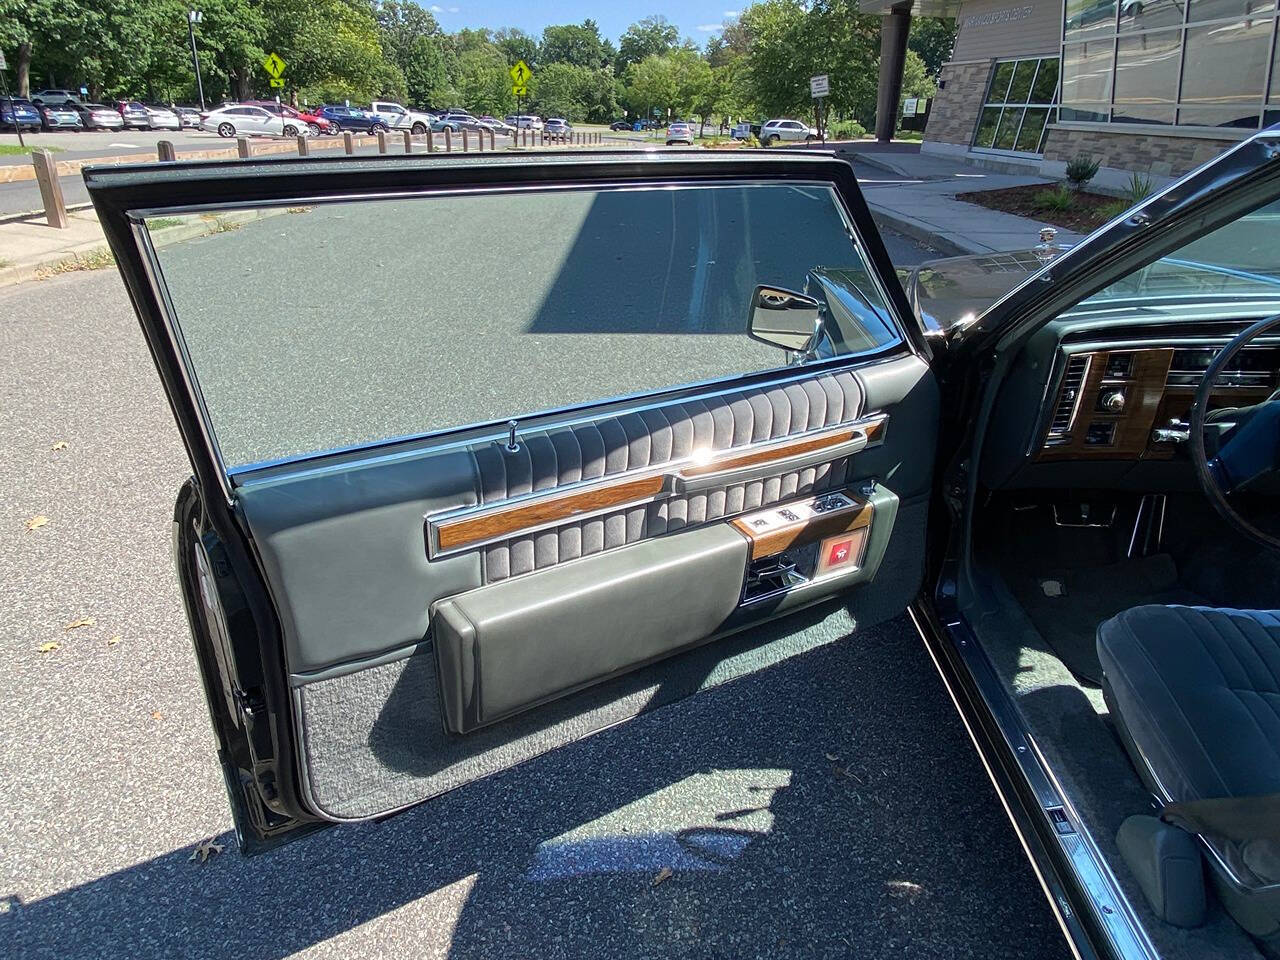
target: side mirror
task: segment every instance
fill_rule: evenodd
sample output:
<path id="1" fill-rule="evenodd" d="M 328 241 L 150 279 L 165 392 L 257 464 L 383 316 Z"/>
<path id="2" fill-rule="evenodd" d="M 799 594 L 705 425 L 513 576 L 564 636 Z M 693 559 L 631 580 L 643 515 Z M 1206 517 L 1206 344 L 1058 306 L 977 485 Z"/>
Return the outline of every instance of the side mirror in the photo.
<path id="1" fill-rule="evenodd" d="M 751 338 L 798 354 L 806 354 L 816 346 L 821 334 L 820 302 L 812 297 L 782 288 L 761 285 L 756 287 L 752 299 L 748 333 Z"/>

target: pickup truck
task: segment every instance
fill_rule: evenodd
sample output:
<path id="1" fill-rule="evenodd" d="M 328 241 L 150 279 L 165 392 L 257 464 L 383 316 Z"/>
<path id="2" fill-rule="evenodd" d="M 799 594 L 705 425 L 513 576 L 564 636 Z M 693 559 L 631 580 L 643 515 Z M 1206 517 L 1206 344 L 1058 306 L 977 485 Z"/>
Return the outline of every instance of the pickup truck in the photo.
<path id="1" fill-rule="evenodd" d="M 426 133 L 436 118 L 428 114 L 409 110 L 399 103 L 382 101 L 372 101 L 369 111 L 376 114 L 387 124 L 389 128 L 398 130 L 409 129 L 413 135 L 421 135 Z"/>

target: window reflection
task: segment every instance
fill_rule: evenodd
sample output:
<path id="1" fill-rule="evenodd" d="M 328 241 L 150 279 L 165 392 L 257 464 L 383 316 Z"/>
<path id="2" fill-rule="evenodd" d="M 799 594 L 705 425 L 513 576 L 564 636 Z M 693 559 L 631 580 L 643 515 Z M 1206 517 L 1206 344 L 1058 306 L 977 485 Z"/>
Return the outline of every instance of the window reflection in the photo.
<path id="1" fill-rule="evenodd" d="M 996 64 L 992 72 L 986 100 L 975 129 L 973 145 L 981 148 L 1036 153 L 1042 152 L 1047 125 L 1055 121 L 1059 70 L 1059 59 L 1051 57 L 1004 61 Z"/>

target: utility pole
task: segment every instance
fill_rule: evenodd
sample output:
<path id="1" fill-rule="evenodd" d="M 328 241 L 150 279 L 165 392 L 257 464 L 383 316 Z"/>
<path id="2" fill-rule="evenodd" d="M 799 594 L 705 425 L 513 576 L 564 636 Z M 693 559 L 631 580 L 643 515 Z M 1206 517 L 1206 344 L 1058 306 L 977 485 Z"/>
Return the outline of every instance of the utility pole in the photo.
<path id="1" fill-rule="evenodd" d="M 194 69 L 196 78 L 201 111 L 205 110 L 205 101 L 200 70 L 194 29 L 195 25 L 202 21 L 202 12 L 194 9 L 188 9 L 188 18 L 189 37 Z"/>

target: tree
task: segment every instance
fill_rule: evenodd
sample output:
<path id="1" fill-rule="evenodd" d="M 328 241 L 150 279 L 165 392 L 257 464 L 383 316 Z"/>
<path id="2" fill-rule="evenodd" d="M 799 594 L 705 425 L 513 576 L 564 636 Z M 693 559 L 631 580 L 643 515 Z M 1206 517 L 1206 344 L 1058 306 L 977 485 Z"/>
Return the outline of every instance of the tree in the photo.
<path id="1" fill-rule="evenodd" d="M 936 86 L 933 79 L 928 72 L 927 67 L 923 59 L 913 50 L 908 49 L 904 65 L 901 96 L 905 98 L 932 98 L 936 92 Z"/>
<path id="2" fill-rule="evenodd" d="M 562 117 L 574 122 L 607 122 L 616 117 L 619 109 L 616 97 L 612 67 L 592 68 L 561 62 L 543 64 L 531 81 L 531 107 L 542 116 Z"/>
<path id="3" fill-rule="evenodd" d="M 908 49 L 916 52 L 921 59 L 930 77 L 937 78 L 942 64 L 950 58 L 957 33 L 956 23 L 954 19 L 923 17 L 914 17 L 911 24 L 908 41 Z"/>
<path id="4" fill-rule="evenodd" d="M 678 39 L 678 30 L 665 16 L 652 15 L 630 25 L 620 39 L 615 65 L 615 72 L 620 75 L 624 74 L 628 66 L 638 63 L 651 56 L 664 54 L 675 47 Z"/>
<path id="5" fill-rule="evenodd" d="M 476 46 L 460 54 L 457 63 L 457 71 L 453 78 L 453 86 L 460 104 L 475 112 L 499 115 L 511 112 L 515 104 L 508 72 L 509 66 L 499 48 L 491 42 L 483 46 Z"/>
<path id="6" fill-rule="evenodd" d="M 494 32 L 493 40 L 503 53 L 508 63 L 514 65 L 518 60 L 523 60 L 531 67 L 536 66 L 539 52 L 538 43 L 536 38 L 517 28 L 505 28 Z"/>
<path id="7" fill-rule="evenodd" d="M 382 0 L 375 9 L 380 41 L 388 61 L 399 69 L 404 78 L 406 97 L 413 105 L 433 105 L 448 88 L 448 73 L 443 34 L 436 19 L 428 11 L 408 0 Z"/>
<path id="8" fill-rule="evenodd" d="M 598 70 L 609 62 L 604 56 L 604 45 L 597 26 L 593 20 L 587 19 L 580 25 L 559 25 L 549 26 L 544 29 L 541 43 L 538 53 L 539 62 L 543 64 L 564 63 Z"/>

